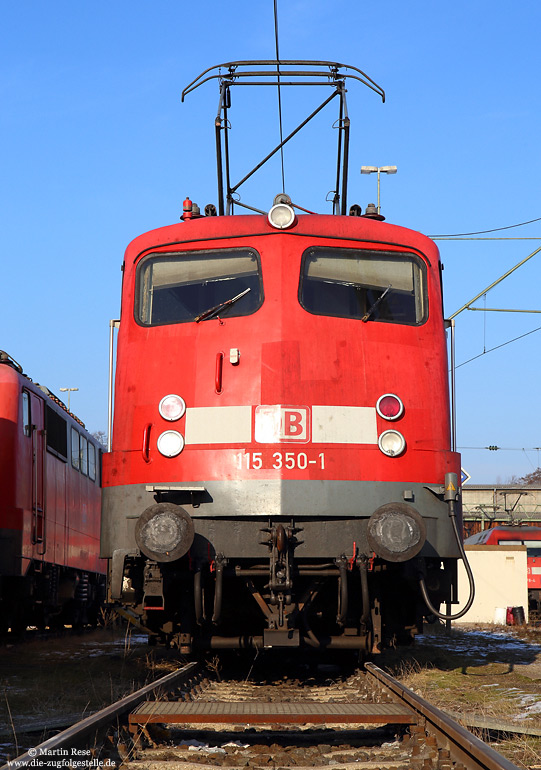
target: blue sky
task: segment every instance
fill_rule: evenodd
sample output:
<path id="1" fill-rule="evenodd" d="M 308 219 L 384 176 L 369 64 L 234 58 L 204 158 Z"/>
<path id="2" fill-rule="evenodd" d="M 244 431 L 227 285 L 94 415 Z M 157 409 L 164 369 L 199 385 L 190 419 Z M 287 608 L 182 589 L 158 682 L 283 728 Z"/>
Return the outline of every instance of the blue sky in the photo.
<path id="1" fill-rule="evenodd" d="M 0 346 L 20 361 L 31 376 L 57 393 L 61 387 L 79 387 L 70 404 L 90 430 L 106 430 L 108 321 L 119 314 L 121 261 L 126 244 L 140 232 L 177 221 L 187 194 L 201 205 L 216 201 L 213 120 L 217 104 L 217 85 L 209 83 L 180 104 L 181 89 L 208 66 L 235 59 L 274 58 L 273 1 L 261 0 L 191 4 L 161 0 L 0 1 L 0 215 L 3 244 L 3 281 Z M 361 68 L 387 91 L 387 104 L 359 84 L 349 85 L 348 104 L 352 122 L 349 201 L 365 205 L 376 198 L 375 177 L 360 176 L 360 165 L 398 165 L 398 175 L 382 179 L 382 211 L 389 221 L 435 235 L 489 230 L 541 217 L 539 131 L 540 107 L 538 33 L 541 23 L 541 5 L 536 1 L 516 3 L 482 0 L 453 3 L 388 1 L 333 4 L 319 0 L 278 0 L 281 58 L 335 60 Z M 477 483 L 501 482 L 528 473 L 540 463 L 536 447 L 541 445 L 539 398 L 541 330 L 458 368 L 458 443 L 463 449 L 463 464 Z M 536 240 L 438 242 L 445 266 L 445 306 L 449 315 L 541 244 L 541 221 L 527 226 L 490 234 Z M 331 213 L 324 197 L 333 186 L 335 108 L 331 109 L 285 151 L 286 189 L 305 208 Z M 234 176 L 240 176 L 277 141 L 276 93 L 237 90 L 232 107 Z M 465 312 L 457 317 L 457 362 L 462 362 L 541 325 L 541 315 Z M 540 254 L 486 296 L 486 307 L 539 309 Z M 266 210 L 282 187 L 277 164 L 245 188 L 243 199 Z M 291 90 L 283 95 L 285 133 L 322 94 L 292 95 Z M 504 447 L 496 453 L 477 448 L 490 445 Z"/>

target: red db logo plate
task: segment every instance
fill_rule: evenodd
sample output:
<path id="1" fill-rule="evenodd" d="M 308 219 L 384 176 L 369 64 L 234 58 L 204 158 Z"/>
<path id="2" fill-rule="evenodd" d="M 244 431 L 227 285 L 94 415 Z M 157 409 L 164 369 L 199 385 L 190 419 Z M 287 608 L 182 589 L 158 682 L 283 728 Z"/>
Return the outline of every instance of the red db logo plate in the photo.
<path id="1" fill-rule="evenodd" d="M 310 408 L 303 406 L 264 405 L 256 407 L 255 414 L 255 441 L 259 443 L 271 443 L 294 442 L 307 443 L 310 439 Z"/>

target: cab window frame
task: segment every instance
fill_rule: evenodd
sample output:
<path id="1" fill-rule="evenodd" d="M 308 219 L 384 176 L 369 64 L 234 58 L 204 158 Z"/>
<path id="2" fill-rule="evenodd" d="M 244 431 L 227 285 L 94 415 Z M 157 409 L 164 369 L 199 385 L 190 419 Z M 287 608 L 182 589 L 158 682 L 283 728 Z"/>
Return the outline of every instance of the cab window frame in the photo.
<path id="1" fill-rule="evenodd" d="M 305 311 L 315 316 L 338 318 L 353 321 L 362 321 L 363 315 L 360 310 L 358 314 L 340 313 L 325 311 L 324 300 L 321 301 L 321 307 L 316 309 L 307 302 L 304 290 L 306 283 L 311 281 L 315 284 L 317 279 L 310 279 L 307 273 L 307 268 L 310 260 L 318 254 L 340 258 L 356 255 L 362 259 L 363 257 L 396 259 L 403 258 L 418 268 L 419 295 L 413 294 L 415 313 L 417 314 L 416 306 L 419 301 L 422 309 L 419 320 L 399 320 L 371 315 L 366 319 L 370 323 L 374 322 L 401 326 L 418 327 L 423 325 L 428 321 L 429 315 L 428 290 L 428 275 L 427 264 L 419 255 L 412 251 L 404 250 L 397 251 L 386 249 L 371 249 L 367 247 L 359 247 L 355 248 L 331 246 L 317 246 L 313 245 L 304 250 L 301 260 L 298 294 L 298 301 Z M 346 278 L 342 280 L 329 280 L 328 283 L 344 286 L 348 285 Z M 366 312 L 378 305 L 377 300 L 366 308 Z M 411 282 L 415 293 L 415 276 Z"/>
<path id="2" fill-rule="evenodd" d="M 193 317 L 169 321 L 152 321 L 148 322 L 143 320 L 143 274 L 146 266 L 151 262 L 160 260 L 185 258 L 193 260 L 207 258 L 212 259 L 243 257 L 254 257 L 256 264 L 256 270 L 246 275 L 257 275 L 258 296 L 255 307 L 247 312 L 234 312 L 239 309 L 237 302 L 228 309 L 223 318 L 239 318 L 253 315 L 260 309 L 265 301 L 261 259 L 259 252 L 251 246 L 244 246 L 236 248 L 195 250 L 181 251 L 154 251 L 144 255 L 136 265 L 133 313 L 135 322 L 144 328 L 151 328 L 191 323 L 199 323 L 196 319 L 199 315 L 210 309 L 211 305 L 199 308 L 198 314 Z M 233 274 L 227 279 L 227 273 L 223 275 L 223 280 L 229 280 L 241 276 Z M 232 291 L 232 296 L 227 296 L 226 300 L 234 298 L 239 292 Z M 196 285 L 198 281 L 185 282 L 186 287 L 191 284 Z M 215 319 L 221 314 L 217 313 L 210 318 Z M 220 304 L 218 299 L 214 305 Z M 208 276 L 205 280 L 209 280 Z"/>

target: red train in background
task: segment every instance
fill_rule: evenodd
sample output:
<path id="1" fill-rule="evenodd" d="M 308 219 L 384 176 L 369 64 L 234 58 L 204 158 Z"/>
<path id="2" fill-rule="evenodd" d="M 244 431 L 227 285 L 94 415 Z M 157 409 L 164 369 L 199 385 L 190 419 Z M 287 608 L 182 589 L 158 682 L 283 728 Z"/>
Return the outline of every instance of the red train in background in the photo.
<path id="1" fill-rule="evenodd" d="M 541 606 L 541 527 L 522 525 L 506 526 L 502 524 L 497 526 L 484 530 L 467 538 L 465 543 L 469 545 L 525 545 L 527 549 L 527 560 L 528 592 L 531 608 L 538 610 Z"/>
<path id="2" fill-rule="evenodd" d="M 231 216 L 240 203 L 230 180 L 227 139 L 230 89 L 240 79 L 261 78 L 261 68 L 273 64 L 275 83 L 287 76 L 282 68 L 276 77 L 276 62 L 234 62 L 203 74 L 185 92 L 216 76 L 220 85 L 220 107 L 216 125 L 218 156 L 218 209 L 208 204 L 205 215 L 187 198 L 181 223 L 144 233 L 128 246 L 123 267 L 122 312 L 118 334 L 112 451 L 103 456 L 102 556 L 109 560 L 109 599 L 125 606 L 153 638 L 177 644 L 186 654 L 195 648 L 292 647 L 378 651 L 385 645 L 410 642 L 426 617 L 456 602 L 456 563 L 463 553 L 460 535 L 459 455 L 452 449 L 446 339 L 439 254 L 434 242 L 417 232 L 385 223 L 373 206 L 363 216 L 359 206 L 346 207 L 348 121 L 344 82 L 349 75 L 384 94 L 363 72 L 328 62 L 279 62 L 320 69 L 341 103 L 334 214 L 304 213 L 282 192 L 268 211 Z"/>
<path id="3" fill-rule="evenodd" d="M 85 429 L 83 424 L 46 388 L 35 383 L 23 373 L 22 367 L 5 352 L 0 351 L 0 476 L 2 488 L 0 503 L 0 630 L 23 630 L 29 625 L 41 627 L 52 625 L 94 623 L 105 596 L 104 562 L 99 558 L 99 542 L 101 495 L 100 471 L 101 445 Z"/>

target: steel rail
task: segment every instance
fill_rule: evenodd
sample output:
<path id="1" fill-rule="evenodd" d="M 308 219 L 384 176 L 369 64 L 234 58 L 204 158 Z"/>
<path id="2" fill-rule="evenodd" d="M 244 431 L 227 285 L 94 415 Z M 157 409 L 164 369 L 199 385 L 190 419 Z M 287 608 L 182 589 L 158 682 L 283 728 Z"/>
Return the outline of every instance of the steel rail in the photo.
<path id="1" fill-rule="evenodd" d="M 365 670 L 406 704 L 422 715 L 426 722 L 425 726 L 428 731 L 436 735 L 439 745 L 449 750 L 451 757 L 454 761 L 463 763 L 468 770 L 518 770 L 518 766 L 509 761 L 445 713 L 433 706 L 372 663 L 365 663 Z"/>
<path id="2" fill-rule="evenodd" d="M 26 767 L 45 767 L 50 764 L 56 766 L 60 760 L 67 757 L 61 755 L 63 750 L 81 744 L 82 740 L 113 723 L 115 719 L 132 710 L 145 700 L 148 695 L 163 687 L 171 689 L 197 674 L 200 667 L 198 663 L 192 662 L 144 687 L 88 717 L 45 741 L 2 766 L 0 770 L 10 770 Z"/>

